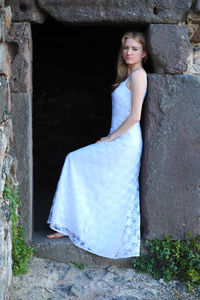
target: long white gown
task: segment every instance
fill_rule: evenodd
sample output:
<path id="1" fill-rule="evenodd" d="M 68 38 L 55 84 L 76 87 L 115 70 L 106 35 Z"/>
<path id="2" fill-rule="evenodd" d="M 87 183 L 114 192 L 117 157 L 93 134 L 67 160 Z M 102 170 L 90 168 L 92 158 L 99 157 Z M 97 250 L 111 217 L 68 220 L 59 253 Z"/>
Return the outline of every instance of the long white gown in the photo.
<path id="1" fill-rule="evenodd" d="M 66 157 L 59 180 L 47 223 L 50 223 L 50 228 L 69 236 L 70 240 L 77 246 L 95 254 L 101 256 L 115 259 L 136 256 L 140 255 L 140 218 L 139 195 L 139 181 L 138 179 L 140 167 L 143 141 L 141 131 L 140 122 L 137 122 L 134 126 L 125 133 L 111 142 L 103 142 L 96 144 L 92 144 L 69 153 Z M 112 94 L 112 119 L 110 133 L 117 129 L 130 113 L 131 105 L 131 92 L 126 85 L 128 78 L 116 88 Z M 145 90 L 143 101 L 146 94 Z"/>

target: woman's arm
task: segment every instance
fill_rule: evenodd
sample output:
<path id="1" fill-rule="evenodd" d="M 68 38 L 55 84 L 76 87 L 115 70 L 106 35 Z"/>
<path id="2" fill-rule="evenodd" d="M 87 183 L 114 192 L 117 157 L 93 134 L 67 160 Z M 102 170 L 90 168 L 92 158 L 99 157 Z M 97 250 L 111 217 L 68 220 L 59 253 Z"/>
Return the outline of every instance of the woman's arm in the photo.
<path id="1" fill-rule="evenodd" d="M 112 134 L 108 136 L 104 137 L 103 137 L 96 143 L 103 142 L 109 142 L 115 139 L 125 133 L 139 121 L 140 121 L 142 109 L 143 100 L 144 94 L 146 87 L 146 80 L 143 71 L 137 70 L 132 73 L 128 81 L 130 90 L 131 90 L 131 110 L 129 115 L 119 127 L 119 128 L 112 132 Z"/>

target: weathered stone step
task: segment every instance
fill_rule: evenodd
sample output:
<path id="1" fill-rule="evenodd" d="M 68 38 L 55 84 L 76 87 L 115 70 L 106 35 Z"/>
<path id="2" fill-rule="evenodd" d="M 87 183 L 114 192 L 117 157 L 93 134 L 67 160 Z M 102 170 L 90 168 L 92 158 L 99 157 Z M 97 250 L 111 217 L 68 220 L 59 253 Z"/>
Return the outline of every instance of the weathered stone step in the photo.
<path id="1" fill-rule="evenodd" d="M 33 233 L 33 238 L 30 244 L 34 249 L 34 256 L 41 258 L 51 259 L 60 262 L 67 263 L 73 261 L 84 265 L 88 267 L 99 267 L 103 268 L 108 267 L 115 265 L 119 267 L 132 267 L 132 258 L 118 259 L 113 259 L 105 258 L 95 255 L 77 247 L 66 237 L 57 239 L 50 239 L 46 238 L 46 234 L 49 232 L 39 231 Z"/>

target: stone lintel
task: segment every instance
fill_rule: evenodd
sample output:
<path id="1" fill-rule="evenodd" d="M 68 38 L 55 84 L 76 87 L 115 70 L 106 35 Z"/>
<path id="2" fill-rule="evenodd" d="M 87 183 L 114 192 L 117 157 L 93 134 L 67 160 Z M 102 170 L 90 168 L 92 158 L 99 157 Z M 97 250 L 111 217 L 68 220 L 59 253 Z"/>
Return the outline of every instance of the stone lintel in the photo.
<path id="1" fill-rule="evenodd" d="M 18 0 L 7 0 L 7 5 L 10 5 L 12 13 L 12 21 L 15 22 L 26 22 L 39 23 L 43 23 L 45 20 L 45 13 L 40 9 L 38 7 L 35 0 L 22 0 L 24 1 Z"/>
<path id="2" fill-rule="evenodd" d="M 101 1 L 87 0 L 84 1 L 80 0 L 36 0 L 24 0 L 23 3 L 18 0 L 7 0 L 10 5 L 13 12 L 13 21 L 23 21 L 36 22 L 40 23 L 44 22 L 44 17 L 43 12 L 47 15 L 49 15 L 59 21 L 69 23 L 101 23 L 105 22 L 114 23 L 130 22 L 145 23 L 177 23 L 184 20 L 191 7 L 193 0 L 168 0 L 164 1 L 158 0 L 159 1 L 147 0 L 149 1 L 141 0 L 124 0 L 122 1 L 118 0 L 114 1 L 100 0 Z"/>

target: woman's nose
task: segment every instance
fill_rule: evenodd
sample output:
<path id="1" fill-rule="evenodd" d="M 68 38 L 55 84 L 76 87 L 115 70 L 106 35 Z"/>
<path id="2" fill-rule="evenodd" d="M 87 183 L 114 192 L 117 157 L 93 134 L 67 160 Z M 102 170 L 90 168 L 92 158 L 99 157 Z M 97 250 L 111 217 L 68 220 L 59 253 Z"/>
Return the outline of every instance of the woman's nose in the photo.
<path id="1" fill-rule="evenodd" d="M 131 54 L 131 48 L 128 48 L 128 50 L 127 54 Z"/>

